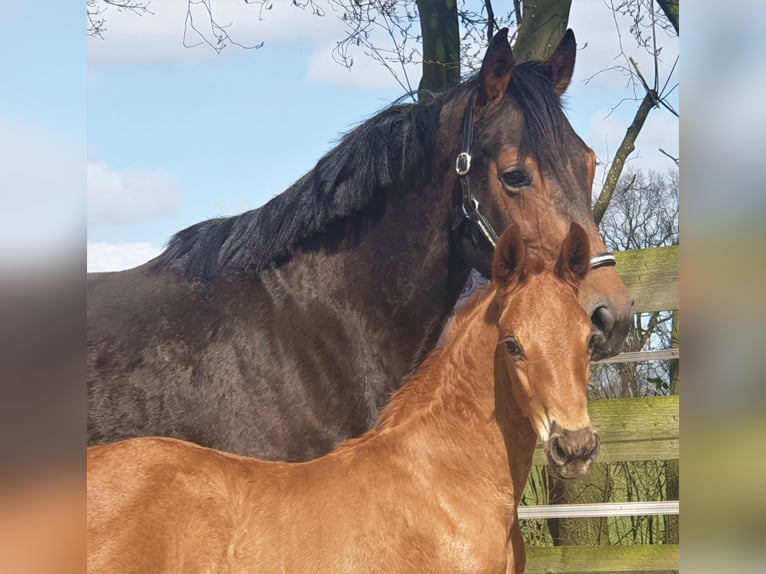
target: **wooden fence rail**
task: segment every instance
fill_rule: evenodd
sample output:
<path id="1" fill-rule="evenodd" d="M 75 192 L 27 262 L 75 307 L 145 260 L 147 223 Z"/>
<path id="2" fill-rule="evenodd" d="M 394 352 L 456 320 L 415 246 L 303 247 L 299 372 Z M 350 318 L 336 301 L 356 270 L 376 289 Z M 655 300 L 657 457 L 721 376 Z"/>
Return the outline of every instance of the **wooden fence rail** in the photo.
<path id="1" fill-rule="evenodd" d="M 619 252 L 615 253 L 618 271 L 628 288 L 634 300 L 634 308 L 636 313 L 679 309 L 679 246 L 672 246 Z"/>
<path id="2" fill-rule="evenodd" d="M 679 396 L 647 397 L 628 399 L 593 400 L 589 402 L 589 413 L 592 423 L 599 433 L 601 440 L 601 448 L 598 457 L 599 462 L 637 461 L 644 460 L 671 460 L 679 458 Z M 545 464 L 546 460 L 542 445 L 538 445 L 533 458 L 533 464 Z"/>
<path id="3" fill-rule="evenodd" d="M 605 546 L 588 547 L 584 546 L 564 546 L 527 549 L 527 559 L 526 574 L 551 574 L 555 573 L 578 574 L 598 573 L 603 574 L 636 574 L 640 573 L 667 574 L 678 572 L 679 554 L 679 545 L 661 545 Z"/>

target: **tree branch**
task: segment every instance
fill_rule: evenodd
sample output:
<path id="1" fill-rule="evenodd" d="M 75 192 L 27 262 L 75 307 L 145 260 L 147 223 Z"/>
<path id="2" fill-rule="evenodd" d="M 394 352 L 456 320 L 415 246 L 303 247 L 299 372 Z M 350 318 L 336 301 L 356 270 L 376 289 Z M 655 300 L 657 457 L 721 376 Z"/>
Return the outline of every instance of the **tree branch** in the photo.
<path id="1" fill-rule="evenodd" d="M 232 24 L 219 24 L 213 15 L 212 4 L 212 0 L 187 0 L 187 11 L 184 26 L 183 42 L 185 47 L 194 47 L 203 44 L 207 45 L 220 54 L 223 49 L 228 45 L 235 45 L 245 49 L 257 49 L 263 46 L 263 41 L 254 45 L 245 45 L 231 38 L 227 30 Z M 195 23 L 194 16 L 193 7 L 200 7 L 204 15 L 204 21 L 205 31 Z M 188 36 L 192 31 L 199 39 L 199 41 L 187 43 Z M 208 33 L 212 35 L 212 38 L 208 37 Z"/>
<path id="2" fill-rule="evenodd" d="M 678 168 L 680 165 L 679 158 L 673 156 L 661 148 L 659 148 L 659 151 L 664 155 L 671 159 L 675 164 Z"/>
<path id="3" fill-rule="evenodd" d="M 104 16 L 105 12 L 111 7 L 121 11 L 128 11 L 140 16 L 147 14 L 153 14 L 149 8 L 150 0 L 87 0 L 87 6 L 86 10 L 87 20 L 87 34 L 92 37 L 98 37 L 103 39 L 103 34 L 106 30 L 106 20 Z"/>
<path id="4" fill-rule="evenodd" d="M 487 12 L 487 42 L 490 42 L 494 34 L 494 26 L 495 22 L 494 13 L 491 0 L 485 0 L 485 5 Z"/>
<path id="5" fill-rule="evenodd" d="M 657 94 L 648 90 L 642 101 L 631 124 L 628 128 L 611 165 L 601 192 L 593 209 L 593 215 L 597 226 L 599 224 L 610 202 L 626 160 L 635 148 L 635 142 L 651 109 L 656 106 Z"/>

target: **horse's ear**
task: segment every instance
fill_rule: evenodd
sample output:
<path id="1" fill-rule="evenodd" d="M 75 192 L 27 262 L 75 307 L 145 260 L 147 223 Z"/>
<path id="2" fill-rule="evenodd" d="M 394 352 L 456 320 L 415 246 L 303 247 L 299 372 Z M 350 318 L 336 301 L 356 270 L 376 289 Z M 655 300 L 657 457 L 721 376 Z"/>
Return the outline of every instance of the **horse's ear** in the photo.
<path id="1" fill-rule="evenodd" d="M 483 60 L 479 74 L 479 87 L 477 97 L 478 105 L 483 106 L 497 102 L 504 97 L 511 79 L 512 71 L 514 64 L 512 52 L 508 40 L 508 28 L 503 28 L 492 38 Z"/>
<path id="2" fill-rule="evenodd" d="M 495 249 L 493 261 L 492 277 L 497 286 L 508 287 L 511 283 L 521 281 L 523 278 L 527 253 L 525 244 L 518 226 L 512 223 L 501 236 Z"/>
<path id="3" fill-rule="evenodd" d="M 556 95 L 561 96 L 569 86 L 574 69 L 576 53 L 576 43 L 574 34 L 572 30 L 568 28 L 554 53 L 546 62 L 549 68 L 554 89 Z"/>
<path id="4" fill-rule="evenodd" d="M 590 268 L 590 245 L 588 237 L 585 231 L 579 224 L 572 222 L 568 234 L 562 243 L 561 250 L 558 260 L 555 266 L 555 272 L 557 276 L 571 284 L 576 288 L 588 273 Z"/>

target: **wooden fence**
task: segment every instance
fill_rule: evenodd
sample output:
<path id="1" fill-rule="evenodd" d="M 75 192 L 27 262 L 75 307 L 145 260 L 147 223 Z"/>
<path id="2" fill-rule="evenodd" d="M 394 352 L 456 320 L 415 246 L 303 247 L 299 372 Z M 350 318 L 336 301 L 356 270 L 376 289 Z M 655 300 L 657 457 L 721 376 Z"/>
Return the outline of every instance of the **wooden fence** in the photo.
<path id="1" fill-rule="evenodd" d="M 679 396 L 675 395 L 648 398 L 593 400 L 589 403 L 590 416 L 601 437 L 600 462 L 659 460 L 677 460 L 679 456 Z M 527 547 L 527 574 L 568 573 L 662 573 L 679 572 L 679 549 L 677 544 L 642 545 Z M 636 313 L 679 309 L 678 266 L 678 246 L 616 253 L 618 269 L 634 299 Z M 520 519 L 621 516 L 638 516 L 655 514 L 678 515 L 678 500 L 641 502 L 536 506 L 520 506 L 519 514 Z M 637 353 L 624 353 L 604 362 L 635 362 L 676 359 L 680 357 L 679 348 Z M 534 459 L 534 464 L 544 464 L 546 457 L 539 446 Z"/>

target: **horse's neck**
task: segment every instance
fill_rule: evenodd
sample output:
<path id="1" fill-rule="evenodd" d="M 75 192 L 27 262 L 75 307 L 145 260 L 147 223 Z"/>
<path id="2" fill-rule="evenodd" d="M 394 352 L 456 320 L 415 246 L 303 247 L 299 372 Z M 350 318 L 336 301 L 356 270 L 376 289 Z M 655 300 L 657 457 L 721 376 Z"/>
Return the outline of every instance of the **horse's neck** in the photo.
<path id="1" fill-rule="evenodd" d="M 508 381 L 495 378 L 495 351 L 499 340 L 495 314 L 497 310 L 491 294 L 485 294 L 480 301 L 461 311 L 461 316 L 451 327 L 443 344 L 420 367 L 406 387 L 399 391 L 382 415 L 380 429 L 389 429 L 392 441 L 411 452 L 413 463 L 423 467 L 418 470 L 442 483 L 446 476 L 457 477 L 456 496 L 486 497 L 487 504 L 495 504 L 501 513 L 507 511 L 518 501 L 529 471 L 537 435 L 516 404 Z"/>
<path id="2" fill-rule="evenodd" d="M 344 304 L 368 324 L 374 338 L 385 338 L 388 342 L 377 346 L 382 360 L 398 364 L 387 371 L 398 380 L 412 370 L 435 344 L 468 276 L 470 269 L 450 243 L 449 226 L 445 225 L 451 204 L 451 193 L 432 185 L 415 193 L 411 190 L 398 189 L 386 198 L 385 213 L 362 232 L 358 241 L 349 248 L 316 257 L 316 264 L 326 271 L 323 275 L 340 284 L 337 292 L 343 292 Z M 386 356 L 385 349 L 391 350 L 392 356 Z"/>
<path id="3" fill-rule="evenodd" d="M 372 209 L 382 210 L 382 215 L 360 233 L 357 245 L 340 253 L 346 270 L 361 269 L 354 277 L 355 284 L 348 296 L 361 298 L 365 309 L 376 304 L 382 320 L 394 346 L 400 349 L 423 347 L 412 367 L 419 363 L 436 342 L 446 320 L 453 308 L 470 271 L 470 267 L 452 243 L 450 237 L 457 181 L 453 165 L 460 146 L 459 137 L 462 119 L 463 105 L 443 105 L 440 110 L 439 127 L 436 139 L 438 143 L 430 161 L 414 171 L 419 174 L 393 183 L 381 196 L 381 203 Z"/>

